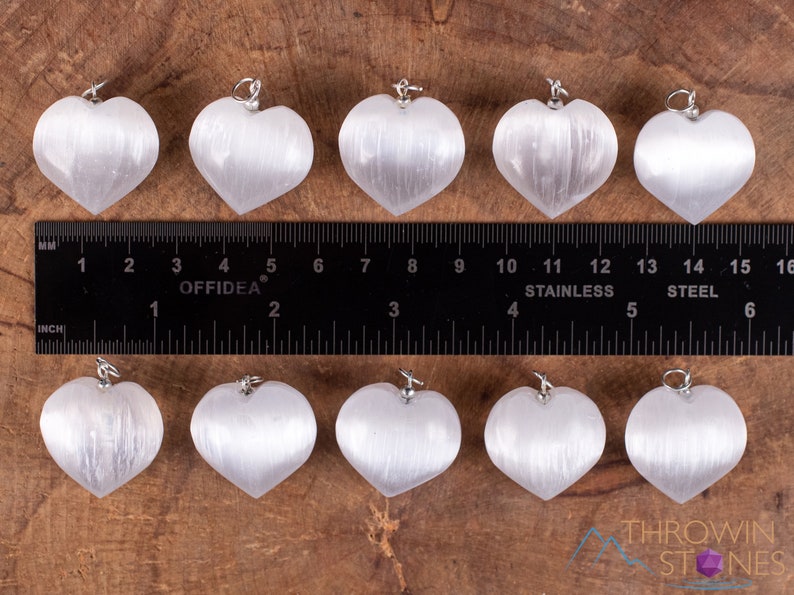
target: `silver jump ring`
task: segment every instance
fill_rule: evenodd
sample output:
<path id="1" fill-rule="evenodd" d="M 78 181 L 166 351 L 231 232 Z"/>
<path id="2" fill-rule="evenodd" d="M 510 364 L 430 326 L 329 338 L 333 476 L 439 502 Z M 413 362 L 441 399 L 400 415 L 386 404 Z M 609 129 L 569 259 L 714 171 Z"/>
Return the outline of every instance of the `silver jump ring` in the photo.
<path id="1" fill-rule="evenodd" d="M 681 394 L 688 394 L 692 385 L 692 377 L 690 369 L 675 368 L 665 371 L 662 375 L 662 382 L 663 386 Z M 683 379 L 680 385 L 671 385 L 668 381 L 668 377 L 675 374 L 676 375 L 683 375 Z"/>
<path id="2" fill-rule="evenodd" d="M 415 383 L 421 386 L 425 383 L 421 381 L 414 378 L 412 369 L 407 371 L 399 367 L 399 373 L 404 376 L 407 380 L 407 385 L 401 389 L 400 393 L 404 401 L 407 402 L 412 398 L 415 392 L 413 385 Z"/>
<path id="3" fill-rule="evenodd" d="M 561 94 L 567 97 L 569 96 L 569 93 L 563 88 L 559 79 L 554 80 L 547 77 L 546 81 L 550 84 L 552 97 L 557 97 Z"/>
<path id="4" fill-rule="evenodd" d="M 236 381 L 240 386 L 240 393 L 247 395 L 252 394 L 254 390 L 254 386 L 258 385 L 264 382 L 264 379 L 258 376 L 253 376 L 246 374 L 240 379 Z"/>
<path id="5" fill-rule="evenodd" d="M 409 91 L 416 92 L 423 92 L 423 87 L 415 85 L 411 85 L 405 77 L 397 83 L 391 86 L 397 91 L 399 105 L 404 108 L 411 102 L 411 98 L 408 94 Z"/>
<path id="6" fill-rule="evenodd" d="M 104 389 L 110 387 L 112 383 L 109 378 L 110 375 L 117 378 L 122 377 L 117 367 L 101 357 L 96 358 L 97 370 L 97 374 L 99 378 L 99 387 Z"/>
<path id="7" fill-rule="evenodd" d="M 695 90 L 682 89 L 678 89 L 669 93 L 665 99 L 665 107 L 670 111 L 677 113 L 681 113 L 692 119 L 696 119 L 699 114 L 699 109 L 695 104 L 696 93 Z M 687 95 L 687 105 L 683 108 L 676 108 L 671 105 L 671 100 L 678 95 Z"/>
<path id="8" fill-rule="evenodd" d="M 545 404 L 548 400 L 551 395 L 549 391 L 555 387 L 548 381 L 545 373 L 540 372 L 533 370 L 533 374 L 541 381 L 541 385 L 538 394 L 538 398 L 541 403 Z"/>
<path id="9" fill-rule="evenodd" d="M 551 86 L 551 97 L 547 102 L 548 106 L 554 109 L 559 109 L 565 105 L 559 95 L 562 95 L 568 98 L 569 93 L 563 88 L 559 79 L 555 80 L 550 78 L 546 78 L 547 83 Z"/>
<path id="10" fill-rule="evenodd" d="M 240 80 L 233 86 L 231 95 L 234 100 L 242 104 L 251 111 L 257 111 L 259 108 L 259 101 L 258 97 L 261 89 L 261 81 L 258 79 L 248 77 Z M 244 97 L 237 95 L 238 89 L 245 84 L 249 84 L 249 90 L 248 95 Z"/>
<path id="11" fill-rule="evenodd" d="M 91 81 L 91 87 L 82 93 L 81 98 L 87 98 L 90 94 L 91 98 L 88 100 L 94 103 L 98 103 L 102 101 L 97 95 L 97 92 L 106 85 L 108 81 L 106 80 L 99 83 L 95 83 L 95 81 Z"/>

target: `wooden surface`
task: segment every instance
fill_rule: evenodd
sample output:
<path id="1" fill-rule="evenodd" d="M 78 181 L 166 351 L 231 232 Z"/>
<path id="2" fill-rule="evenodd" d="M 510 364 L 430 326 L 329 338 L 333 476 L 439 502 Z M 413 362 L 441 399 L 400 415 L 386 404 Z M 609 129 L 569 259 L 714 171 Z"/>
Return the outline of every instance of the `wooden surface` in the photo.
<path id="1" fill-rule="evenodd" d="M 105 96 L 124 95 L 142 104 L 158 126 L 161 144 L 159 162 L 141 187 L 98 217 L 103 220 L 395 221 L 345 176 L 335 144 L 339 126 L 354 104 L 406 76 L 459 115 L 468 148 L 462 170 L 450 188 L 400 221 L 546 221 L 498 175 L 490 150 L 494 127 L 505 110 L 522 99 L 547 97 L 546 77 L 561 78 L 571 95 L 599 105 L 618 129 L 619 155 L 615 171 L 599 192 L 557 220 L 569 222 L 679 222 L 678 218 L 643 190 L 633 174 L 633 143 L 643 123 L 662 110 L 665 93 L 682 86 L 696 88 L 701 109 L 722 109 L 742 118 L 758 147 L 756 169 L 749 183 L 709 222 L 794 222 L 794 3 L 789 1 L 625 2 L 484 0 L 372 1 L 149 0 L 145 2 L 6 0 L 0 8 L 0 229 L 0 368 L 5 382 L 0 401 L 0 585 L 6 592 L 180 593 L 348 592 L 478 593 L 673 592 L 666 584 L 694 578 L 693 556 L 707 547 L 735 556 L 723 579 L 751 578 L 750 593 L 794 592 L 794 480 L 792 476 L 794 364 L 793 358 L 664 357 L 113 357 L 126 378 L 144 385 L 157 399 L 165 420 L 164 446 L 149 470 L 101 501 L 84 491 L 52 462 L 37 428 L 42 403 L 56 387 L 75 377 L 94 374 L 92 357 L 33 355 L 33 223 L 39 219 L 90 220 L 90 216 L 40 175 L 31 153 L 32 131 L 42 110 L 61 97 L 82 93 L 92 79 L 109 78 Z M 748 447 L 744 459 L 725 479 L 686 505 L 677 505 L 646 483 L 628 463 L 622 435 L 631 406 L 657 383 L 661 370 L 692 365 L 699 383 L 719 385 L 735 396 L 748 421 Z M 204 105 L 227 94 L 233 82 L 250 75 L 263 79 L 264 105 L 286 104 L 307 119 L 315 139 L 315 165 L 297 190 L 239 218 L 210 190 L 193 166 L 186 144 L 191 124 Z M 386 500 L 364 482 L 345 461 L 334 442 L 334 421 L 342 402 L 363 384 L 396 380 L 397 366 L 409 368 L 456 404 L 464 428 L 461 455 L 444 475 L 406 494 Z M 318 419 L 318 444 L 306 465 L 261 500 L 253 500 L 212 471 L 193 448 L 188 428 L 192 409 L 207 389 L 247 372 L 287 382 L 308 395 Z M 564 494 L 545 504 L 502 475 L 486 456 L 482 434 L 489 408 L 508 390 L 531 382 L 532 368 L 590 395 L 604 412 L 607 445 L 600 464 Z M 578 544 L 592 526 L 653 569 L 653 575 L 625 562 L 613 546 L 594 562 L 602 543 L 589 542 L 569 565 Z M 710 523 L 733 532 L 735 539 L 700 538 Z"/>

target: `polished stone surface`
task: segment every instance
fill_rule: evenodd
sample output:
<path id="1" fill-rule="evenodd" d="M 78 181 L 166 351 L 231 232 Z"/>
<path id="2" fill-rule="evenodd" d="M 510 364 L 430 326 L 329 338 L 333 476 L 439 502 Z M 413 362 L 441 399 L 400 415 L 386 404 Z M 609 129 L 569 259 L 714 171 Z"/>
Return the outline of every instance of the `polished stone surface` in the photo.
<path id="1" fill-rule="evenodd" d="M 139 185 L 152 170 L 158 157 L 159 141 L 157 130 L 150 116 L 138 103 L 123 97 L 115 97 L 96 104 L 80 97 L 70 96 L 57 101 L 42 114 L 35 128 L 33 140 L 33 151 L 36 162 L 43 175 L 95 216 L 118 201 Z"/>
<path id="2" fill-rule="evenodd" d="M 534 99 L 515 104 L 501 119 L 495 130 L 492 149 L 497 168 L 516 190 L 549 218 L 554 218 L 576 205 L 598 189 L 608 178 L 616 163 L 618 148 L 616 132 L 608 117 L 597 107 L 589 102 L 577 99 L 558 109 L 554 109 Z"/>
<path id="3" fill-rule="evenodd" d="M 702 385 L 693 387 L 688 397 L 665 387 L 654 389 L 641 398 L 632 410 L 627 423 L 625 434 L 626 449 L 630 460 L 638 472 L 657 488 L 678 503 L 686 502 L 719 480 L 738 464 L 744 453 L 747 437 L 745 420 L 737 404 L 727 393 L 713 386 Z"/>
<path id="4" fill-rule="evenodd" d="M 57 464 L 71 477 L 91 493 L 101 498 L 129 481 L 149 466 L 159 451 L 163 437 L 163 422 L 158 406 L 150 394 L 138 384 L 131 382 L 121 382 L 106 389 L 99 388 L 97 378 L 83 377 L 67 383 L 55 391 L 44 404 L 40 419 L 41 433 L 48 451 Z"/>
<path id="5" fill-rule="evenodd" d="M 199 402 L 193 412 L 190 428 L 193 441 L 199 453 L 217 472 L 254 498 L 258 498 L 283 481 L 307 461 L 314 447 L 317 431 L 316 421 L 310 404 L 299 391 L 281 382 L 269 381 L 255 388 L 250 395 L 243 394 L 238 383 L 228 383 L 214 387 Z"/>
<path id="6" fill-rule="evenodd" d="M 397 387 L 386 382 L 363 387 L 348 398 L 340 410 L 336 422 L 336 438 L 343 455 L 366 480 L 386 496 L 393 496 L 411 489 L 437 476 L 449 467 L 457 456 L 461 442 L 461 428 L 458 416 L 452 404 L 442 394 L 432 391 L 417 391 L 408 403 L 403 400 Z"/>
<path id="7" fill-rule="evenodd" d="M 552 388 L 545 404 L 538 399 L 538 390 L 522 386 L 506 394 L 495 404 L 488 416 L 484 434 L 486 450 L 493 463 L 505 474 L 527 490 L 544 500 L 549 500 L 571 486 L 596 464 L 604 449 L 606 434 L 605 424 L 598 408 L 591 399 L 579 391 L 566 387 Z"/>
<path id="8" fill-rule="evenodd" d="M 634 154 L 634 167 L 640 183 L 653 195 L 672 210 L 692 224 L 697 224 L 715 211 L 740 190 L 750 178 L 755 165 L 755 149 L 751 133 L 740 120 L 731 114 L 716 109 L 701 114 L 695 121 L 682 114 L 667 111 L 656 115 L 647 122 L 637 137 Z"/>
<path id="9" fill-rule="evenodd" d="M 442 103 L 432 98 L 421 97 L 402 108 L 394 97 L 383 94 L 367 98 L 355 106 L 346 117 L 339 132 L 339 149 L 343 165 L 350 178 L 366 193 L 394 215 L 400 215 L 422 204 L 440 192 L 452 182 L 462 166 L 465 150 L 464 136 L 459 121 L 453 112 Z"/>
<path id="10" fill-rule="evenodd" d="M 251 111 L 230 96 L 211 103 L 200 112 L 192 126 L 189 139 L 189 147 L 195 166 L 220 197 L 238 214 L 244 214 L 265 204 L 297 187 L 309 173 L 313 160 L 314 150 L 311 132 L 307 124 L 296 112 L 285 106 L 276 106 L 260 111 Z"/>

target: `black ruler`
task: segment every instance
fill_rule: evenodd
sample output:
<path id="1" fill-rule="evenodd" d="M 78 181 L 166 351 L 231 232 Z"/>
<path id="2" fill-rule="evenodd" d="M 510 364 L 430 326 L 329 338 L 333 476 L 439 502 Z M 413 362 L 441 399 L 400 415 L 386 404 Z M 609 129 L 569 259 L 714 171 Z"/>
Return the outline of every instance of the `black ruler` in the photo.
<path id="1" fill-rule="evenodd" d="M 38 222 L 35 228 L 36 353 L 112 354 L 230 354 L 697 355 L 791 355 L 794 348 L 794 224 L 668 225 L 664 224 L 300 223 Z"/>

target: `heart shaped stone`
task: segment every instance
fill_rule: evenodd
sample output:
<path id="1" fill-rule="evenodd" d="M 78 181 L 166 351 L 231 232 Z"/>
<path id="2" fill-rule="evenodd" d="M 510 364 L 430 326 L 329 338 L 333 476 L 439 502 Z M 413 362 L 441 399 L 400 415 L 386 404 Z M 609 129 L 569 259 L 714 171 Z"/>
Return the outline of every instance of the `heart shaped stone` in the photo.
<path id="1" fill-rule="evenodd" d="M 712 385 L 693 386 L 690 397 L 665 387 L 654 389 L 641 398 L 630 414 L 625 431 L 626 448 L 630 460 L 639 473 L 653 485 L 678 503 L 684 503 L 716 482 L 737 465 L 745 450 L 747 436 L 745 420 L 737 404 L 727 393 Z"/>
<path id="2" fill-rule="evenodd" d="M 456 457 L 461 443 L 461 428 L 458 416 L 452 404 L 442 394 L 432 391 L 416 391 L 407 403 L 401 395 L 400 389 L 388 383 L 379 383 L 363 387 L 348 398 L 340 410 L 336 424 L 336 438 L 343 455 L 362 476 L 385 496 L 391 497 L 409 490 L 437 476 L 449 467 Z"/>
<path id="3" fill-rule="evenodd" d="M 77 96 L 70 96 L 57 101 L 42 114 L 35 128 L 33 140 L 33 151 L 36 162 L 43 175 L 69 196 L 93 214 L 96 215 L 121 199 L 141 183 L 154 167 L 158 155 L 159 141 L 155 124 L 145 110 L 137 103 L 122 96 L 95 103 Z"/>
<path id="4" fill-rule="evenodd" d="M 163 421 L 158 407 L 152 396 L 138 384 L 131 382 L 121 382 L 104 389 L 99 387 L 97 378 L 83 377 L 67 383 L 55 391 L 44 404 L 40 420 L 41 432 L 46 446 L 53 459 L 65 472 L 87 490 L 100 498 L 110 493 L 133 478 L 150 465 L 159 451 L 163 436 Z"/>
<path id="5" fill-rule="evenodd" d="M 243 214 L 261 206 L 295 188 L 305 179 L 312 165 L 314 152 L 311 132 L 307 124 L 296 112 L 284 106 L 277 106 L 261 111 L 252 111 L 230 96 L 213 102 L 200 112 L 193 124 L 189 139 L 189 148 L 197 169 L 221 198 L 238 214 Z"/>
<path id="6" fill-rule="evenodd" d="M 464 136 L 459 121 L 452 111 L 439 101 L 425 97 L 415 99 L 403 107 L 394 97 L 384 94 L 366 98 L 352 109 L 342 124 L 339 135 L 340 156 L 347 174 L 366 193 L 394 215 L 400 215 L 422 204 L 440 192 L 452 182 L 462 166 L 465 150 Z"/>
<path id="7" fill-rule="evenodd" d="M 512 107 L 497 124 L 493 140 L 493 152 L 497 169 L 516 190 L 549 218 L 554 218 L 579 203 L 601 186 L 608 178 L 616 162 L 618 147 L 615 130 L 607 116 L 593 104 L 577 99 L 562 107 L 554 109 L 535 99 L 522 102 Z"/>
<path id="8" fill-rule="evenodd" d="M 521 486 L 544 500 L 549 500 L 571 486 L 596 464 L 603 452 L 606 436 L 605 424 L 597 406 L 583 393 L 567 387 L 556 387 L 551 389 L 545 403 L 541 401 L 536 390 L 522 386 L 506 394 L 495 404 L 487 419 L 484 436 L 487 453 L 496 467 Z"/>
<path id="9" fill-rule="evenodd" d="M 712 109 L 693 120 L 681 113 L 663 112 L 650 119 L 640 131 L 635 145 L 634 166 L 639 181 L 650 193 L 672 210 L 692 224 L 697 224 L 715 211 L 734 195 L 750 178 L 755 164 L 755 147 L 749 131 L 739 119 L 728 113 Z"/>
<path id="10" fill-rule="evenodd" d="M 225 478 L 254 498 L 258 498 L 286 479 L 308 459 L 314 447 L 317 430 L 315 418 L 309 401 L 298 391 L 285 383 L 270 381 L 261 385 L 248 395 L 244 394 L 237 383 L 222 384 L 211 389 L 200 401 L 194 411 L 191 422 L 191 434 L 197 450 L 209 465 Z"/>

